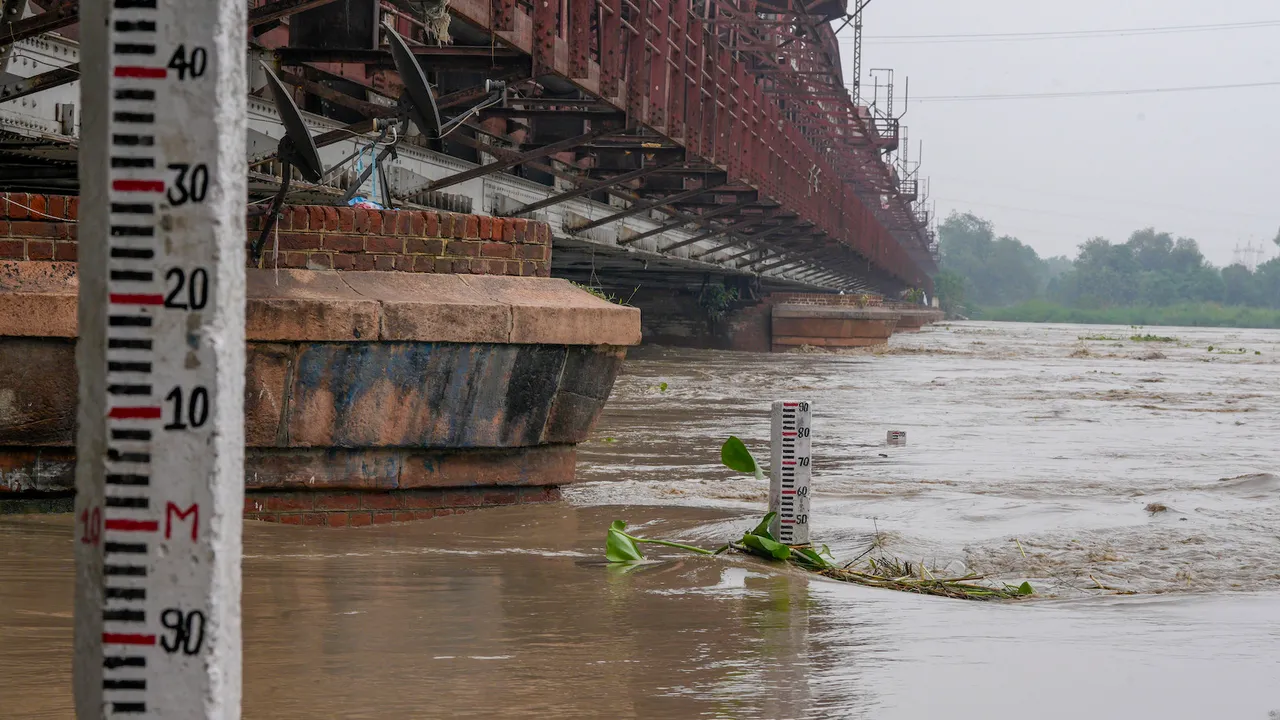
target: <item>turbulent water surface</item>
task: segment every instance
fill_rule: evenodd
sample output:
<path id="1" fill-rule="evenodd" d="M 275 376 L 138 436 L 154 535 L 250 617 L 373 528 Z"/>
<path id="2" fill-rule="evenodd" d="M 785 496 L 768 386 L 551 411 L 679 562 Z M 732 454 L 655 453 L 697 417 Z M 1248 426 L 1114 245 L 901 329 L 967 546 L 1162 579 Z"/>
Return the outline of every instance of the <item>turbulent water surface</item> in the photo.
<path id="1" fill-rule="evenodd" d="M 245 717 L 973 718 L 1010 714 L 1041 718 L 1280 718 L 1280 332 L 1168 328 L 1149 329 L 962 323 L 893 338 L 890 348 L 841 354 L 750 355 L 649 348 L 634 351 L 594 439 L 580 450 L 579 484 L 559 506 L 499 509 L 403 526 L 341 531 L 250 524 L 245 532 Z M 766 487 L 717 465 L 719 442 L 736 433 L 764 457 L 771 399 L 811 399 L 815 406 L 814 538 L 846 558 L 876 542 L 884 553 L 1009 582 L 1032 581 L 1039 597 L 1013 604 L 939 600 L 818 580 L 737 557 L 704 558 L 655 551 L 658 562 L 625 569 L 598 564 L 608 521 L 622 517 L 641 533 L 712 546 L 737 535 L 764 511 Z M 69 717 L 69 681 L 72 569 L 69 517 L 0 517 L 0 718 Z M 884 445 L 890 429 L 907 431 L 906 446 Z M 1173 340 L 1131 340 L 1138 333 Z"/>

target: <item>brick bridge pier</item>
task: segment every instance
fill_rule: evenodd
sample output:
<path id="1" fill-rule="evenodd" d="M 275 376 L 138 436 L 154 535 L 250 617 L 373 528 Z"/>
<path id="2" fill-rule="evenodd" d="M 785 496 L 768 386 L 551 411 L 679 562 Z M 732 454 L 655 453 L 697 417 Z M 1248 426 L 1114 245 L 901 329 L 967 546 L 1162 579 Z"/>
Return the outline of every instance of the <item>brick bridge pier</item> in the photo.
<path id="1" fill-rule="evenodd" d="M 357 525 L 423 518 L 479 507 L 557 499 L 560 487 L 574 481 L 575 445 L 585 439 L 602 410 L 628 347 L 640 341 L 639 311 L 604 301 L 550 274 L 550 231 L 544 223 L 425 211 L 386 211 L 325 207 L 291 207 L 258 267 L 247 269 L 246 516 L 298 524 Z M 15 194 L 3 196 L 8 212 L 0 239 L 0 508 L 61 508 L 73 493 L 76 407 L 77 267 L 76 198 Z"/>

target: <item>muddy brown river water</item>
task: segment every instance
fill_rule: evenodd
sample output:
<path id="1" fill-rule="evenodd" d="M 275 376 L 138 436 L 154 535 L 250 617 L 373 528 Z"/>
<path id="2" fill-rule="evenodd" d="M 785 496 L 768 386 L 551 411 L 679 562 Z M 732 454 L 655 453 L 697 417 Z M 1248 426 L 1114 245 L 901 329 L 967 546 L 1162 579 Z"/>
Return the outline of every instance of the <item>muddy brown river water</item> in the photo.
<path id="1" fill-rule="evenodd" d="M 559 505 L 498 509 L 414 524 L 343 531 L 250 524 L 246 529 L 244 572 L 245 718 L 993 718 L 1280 719 L 1280 331 L 1146 328 L 1174 342 L 1134 342 L 1128 328 L 962 323 L 895 338 L 889 349 L 834 355 L 750 355 L 650 348 L 634 351 L 593 441 L 580 449 L 580 484 Z M 875 539 L 890 553 L 956 571 L 966 568 L 1006 582 L 1032 581 L 1039 596 L 1019 603 L 982 603 L 922 597 L 819 580 L 738 557 L 706 558 L 650 551 L 659 562 L 627 568 L 600 565 L 605 527 L 623 517 L 643 534 L 713 546 L 738 534 L 763 512 L 766 487 L 718 466 L 718 445 L 729 434 L 740 435 L 764 458 L 770 400 L 807 397 L 815 403 L 814 537 L 840 557 L 855 557 Z M 0 516 L 0 719 L 70 717 L 71 523 L 68 517 Z M 907 446 L 885 446 L 889 429 L 907 431 Z"/>

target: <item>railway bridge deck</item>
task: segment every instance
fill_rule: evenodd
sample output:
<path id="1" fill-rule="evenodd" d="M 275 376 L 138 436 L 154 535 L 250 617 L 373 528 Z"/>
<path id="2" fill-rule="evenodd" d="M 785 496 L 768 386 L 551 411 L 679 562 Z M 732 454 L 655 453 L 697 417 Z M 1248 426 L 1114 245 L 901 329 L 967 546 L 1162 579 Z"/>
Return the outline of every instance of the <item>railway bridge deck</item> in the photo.
<path id="1" fill-rule="evenodd" d="M 554 238 L 553 274 L 621 292 L 634 286 L 692 288 L 714 276 L 783 289 L 895 291 L 907 286 L 928 287 L 934 269 L 926 214 L 919 206 L 914 181 L 901 179 L 887 158 L 899 143 L 897 122 L 860 107 L 846 91 L 834 24 L 850 17 L 839 2 L 731 0 L 567 0 L 529 4 L 515 0 L 453 0 L 444 5 L 403 0 L 252 0 L 246 49 L 250 61 L 250 200 L 260 202 L 279 189 L 282 169 L 274 148 L 286 132 L 265 92 L 266 77 L 255 61 L 264 59 L 291 88 L 326 165 L 348 164 L 316 184 L 293 179 L 290 203 L 340 204 L 353 183 L 358 193 L 397 206 L 528 218 L 548 222 Z M 4 56 L 0 109 L 0 190 L 49 193 L 77 192 L 77 1 L 36 0 L 21 18 L 24 2 L 9 0 L 1 35 L 15 39 Z M 383 24 L 407 37 L 433 88 L 442 117 L 462 117 L 444 138 L 399 137 L 394 153 L 363 181 L 357 175 L 380 147 L 376 123 L 393 115 L 404 88 L 386 49 Z M 485 85 L 496 81 L 504 89 L 492 94 Z"/>

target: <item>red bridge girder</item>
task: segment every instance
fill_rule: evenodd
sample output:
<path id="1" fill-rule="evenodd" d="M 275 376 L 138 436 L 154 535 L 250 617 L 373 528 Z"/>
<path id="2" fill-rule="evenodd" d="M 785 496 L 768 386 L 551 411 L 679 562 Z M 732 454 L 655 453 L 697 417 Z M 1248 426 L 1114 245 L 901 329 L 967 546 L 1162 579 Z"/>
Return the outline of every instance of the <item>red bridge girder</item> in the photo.
<path id="1" fill-rule="evenodd" d="M 716 165 L 822 233 L 856 251 L 878 269 L 911 286 L 929 285 L 930 263 L 893 236 L 905 229 L 920 230 L 913 213 L 886 213 L 864 199 L 889 181 L 889 169 L 879 158 L 877 144 L 868 141 L 874 131 L 861 124 L 849 124 L 847 137 L 825 129 L 820 135 L 835 141 L 820 149 L 798 121 L 792 121 L 771 90 L 778 85 L 751 73 L 745 52 L 732 50 L 724 36 L 733 19 L 704 19 L 691 12 L 689 0 L 535 0 L 531 10 L 511 0 L 451 0 L 450 10 L 455 17 L 496 36 L 503 44 L 532 56 L 535 76 L 553 74 L 626 114 L 629 118 L 686 149 L 689 161 L 700 160 Z M 860 118 L 846 94 L 833 93 L 831 100 L 806 97 L 826 84 L 809 81 L 797 89 L 797 101 L 808 105 L 808 114 L 830 117 L 835 125 Z M 886 181 L 858 189 L 855 181 L 843 179 L 838 167 L 854 167 Z M 889 228 L 880 215 L 909 219 L 911 228 Z M 835 48 L 833 31 L 824 24 L 823 44 Z M 751 33 L 769 32 L 769 23 L 760 23 Z M 804 12 L 803 23 L 813 27 L 813 18 Z M 833 105 L 813 112 L 814 102 Z M 837 63 L 825 70 L 840 77 Z M 846 145 L 863 143 L 859 153 Z"/>
<path id="2" fill-rule="evenodd" d="M 926 214 L 914 207 L 916 180 L 901 180 L 883 157 L 898 145 L 898 124 L 856 105 L 844 87 L 837 40 L 829 21 L 846 13 L 842 0 L 489 0 L 451 0 L 448 12 L 468 25 L 465 41 L 456 45 L 416 47 L 413 51 L 444 86 L 439 104 L 446 108 L 479 100 L 486 92 L 475 77 L 498 79 L 525 88 L 507 98 L 512 104 L 480 111 L 451 142 L 481 166 L 428 182 L 423 190 L 432 191 L 519 166 L 577 187 L 531 205 L 543 207 L 584 195 L 610 195 L 631 207 L 580 227 L 579 231 L 653 209 L 666 215 L 662 228 L 695 225 L 695 236 L 662 248 L 661 253 L 707 239 L 728 239 L 694 258 L 737 247 L 718 261 L 741 272 L 801 262 L 857 283 L 871 274 L 903 284 L 928 287 L 934 267 Z M 350 0 L 340 5 L 332 0 L 251 0 L 250 44 L 273 50 L 282 75 L 326 114 L 362 118 L 353 128 L 396 111 L 373 99 L 399 96 L 401 85 L 370 21 L 377 7 L 406 36 L 423 41 L 425 7 L 417 0 Z M 67 27 L 77 20 L 78 0 L 36 0 L 47 12 L 9 24 L 15 38 Z M 69 81 L 72 71 L 45 73 L 12 92 L 26 94 Z M 618 240 L 623 246 L 662 231 L 651 230 Z M 582 92 L 565 96 L 566 83 Z"/>

